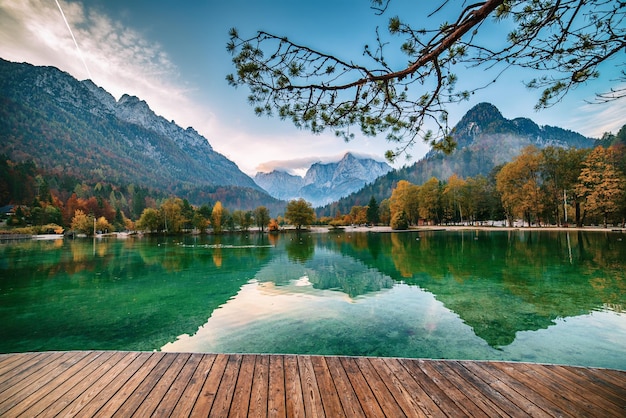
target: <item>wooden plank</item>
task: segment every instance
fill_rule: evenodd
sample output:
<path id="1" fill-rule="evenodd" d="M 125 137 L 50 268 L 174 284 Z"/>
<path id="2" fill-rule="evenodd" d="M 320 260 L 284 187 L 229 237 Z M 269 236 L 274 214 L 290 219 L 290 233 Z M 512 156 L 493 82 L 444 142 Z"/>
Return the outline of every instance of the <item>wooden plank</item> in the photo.
<path id="1" fill-rule="evenodd" d="M 484 380 L 477 376 L 465 367 L 466 361 L 450 361 L 450 365 L 455 365 L 455 371 L 466 381 L 468 385 L 473 385 L 481 393 L 483 398 L 492 401 L 499 409 L 503 411 L 505 416 L 512 417 L 527 417 L 527 415 L 515 404 L 493 387 L 489 385 L 489 382 Z"/>
<path id="2" fill-rule="evenodd" d="M 121 397 L 129 395 L 127 385 L 130 379 L 138 375 L 147 375 L 158 362 L 160 358 L 152 353 L 142 353 L 127 367 L 121 370 L 117 376 L 109 376 L 110 380 L 101 381 L 103 387 L 84 407 L 81 411 L 77 412 L 77 416 L 93 416 L 104 407 L 113 399 L 119 405 L 126 399 Z M 101 385 L 96 386 L 101 387 Z"/>
<path id="3" fill-rule="evenodd" d="M 32 393 L 14 405 L 10 412 L 11 415 L 20 415 L 22 414 L 34 416 L 38 413 L 27 413 L 26 411 L 45 397 L 51 392 L 63 385 L 67 380 L 72 378 L 75 374 L 83 369 L 88 368 L 90 363 L 102 353 L 87 353 L 69 367 L 66 368 L 62 367 L 49 373 L 47 377 L 53 377 L 45 382 L 45 384 L 38 380 L 38 387 L 29 386 L 28 391 Z M 19 395 L 24 395 L 27 391 L 22 391 Z M 62 394 L 68 389 L 61 389 Z"/>
<path id="4" fill-rule="evenodd" d="M 165 355 L 174 359 L 170 362 L 163 374 L 154 373 L 155 383 L 147 383 L 148 389 L 144 397 L 142 393 L 138 397 L 140 401 L 139 407 L 134 411 L 133 415 L 138 416 L 151 416 L 177 377 L 183 367 L 191 355 L 187 353 L 174 354 L 170 353 Z M 125 416 L 125 414 L 119 413 L 118 416 Z M 156 367 L 153 371 L 155 373 Z"/>
<path id="5" fill-rule="evenodd" d="M 623 409 L 610 402 L 606 402 L 607 398 L 603 398 L 600 390 L 589 380 L 584 384 L 580 384 L 574 380 L 567 380 L 554 371 L 547 368 L 547 366 L 539 367 L 529 364 L 525 372 L 536 377 L 536 380 L 549 387 L 549 389 L 560 393 L 573 405 L 581 411 L 581 413 L 585 411 L 592 416 L 619 416 L 623 414 Z M 572 373 L 573 378 L 576 373 Z M 555 379 L 555 375 L 560 377 Z"/>
<path id="6" fill-rule="evenodd" d="M 43 353 L 38 353 L 34 354 L 30 353 L 21 353 L 23 354 L 7 355 L 0 355 L 0 391 L 2 391 L 4 387 L 4 382 L 10 378 L 16 373 L 19 373 L 29 367 L 25 366 L 27 363 L 35 364 L 38 360 L 47 355 Z"/>
<path id="7" fill-rule="evenodd" d="M 286 412 L 288 417 L 297 418 L 301 418 L 305 416 L 305 409 L 297 357 L 294 355 L 286 355 L 284 358 L 285 380 L 286 400 Z"/>
<path id="8" fill-rule="evenodd" d="M 228 355 L 218 354 L 215 359 L 202 387 L 191 412 L 190 416 L 195 417 L 206 417 L 210 412 L 218 388 L 228 361 Z"/>
<path id="9" fill-rule="evenodd" d="M 320 356 L 312 356 L 311 361 L 315 375 L 319 390 L 325 414 L 330 417 L 345 417 L 345 415 L 334 383 L 324 357 Z"/>
<path id="10" fill-rule="evenodd" d="M 624 387 L 624 380 L 626 377 L 626 373 L 621 372 L 621 380 L 617 376 L 613 376 L 616 371 L 602 370 L 597 369 L 593 370 L 580 367 L 576 368 L 559 366 L 545 366 L 549 371 L 557 374 L 564 379 L 566 378 L 574 382 L 577 386 L 583 388 L 586 392 L 590 386 L 593 386 L 595 394 L 599 395 L 604 399 L 610 400 L 617 406 L 624 407 L 626 396 L 626 387 Z"/>
<path id="11" fill-rule="evenodd" d="M 424 389 L 427 394 L 447 416 L 462 416 L 466 414 L 447 396 L 446 391 L 441 390 L 418 365 L 421 360 L 401 359 L 400 362 L 408 371 L 413 377 Z"/>
<path id="12" fill-rule="evenodd" d="M 269 355 L 258 355 L 256 359 L 254 371 L 252 378 L 251 395 L 249 405 L 249 415 L 252 417 L 266 417 L 267 415 L 269 371 Z"/>
<path id="13" fill-rule="evenodd" d="M 79 383 L 84 380 L 84 376 L 95 374 L 101 365 L 113 356 L 114 352 L 94 352 L 83 359 L 89 363 L 83 367 L 80 363 L 76 364 L 74 369 L 69 369 L 54 380 L 50 381 L 46 386 L 51 389 L 47 394 L 43 391 L 38 392 L 38 397 L 32 397 L 26 398 L 31 402 L 27 403 L 23 402 L 19 404 L 19 408 L 24 410 L 22 413 L 28 416 L 38 416 L 45 412 L 45 415 L 52 415 L 51 410 L 61 408 L 67 404 L 67 399 L 71 399 L 75 398 L 74 392 L 69 392 Z M 64 374 L 68 377 L 65 381 L 60 381 Z M 80 366 L 80 370 L 75 368 Z"/>
<path id="14" fill-rule="evenodd" d="M 126 358 L 133 358 L 123 352 L 108 352 L 109 356 L 104 355 L 100 357 L 98 362 L 92 364 L 99 364 L 96 369 L 86 374 L 84 370 L 76 374 L 81 380 L 75 384 L 72 388 L 46 407 L 46 409 L 41 413 L 40 417 L 52 417 L 57 416 L 60 412 L 78 399 L 82 397 L 87 389 L 96 381 L 102 378 L 102 376 L 116 364 Z"/>
<path id="15" fill-rule="evenodd" d="M 339 358 L 335 357 L 326 357 L 326 362 L 330 373 L 334 382 L 343 410 L 348 417 L 365 417 L 365 414 L 359 402 L 358 398 L 344 369 Z"/>
<path id="16" fill-rule="evenodd" d="M 63 351 L 54 353 L 42 353 L 35 355 L 31 359 L 8 371 L 0 379 L 0 399 L 5 400 L 11 396 L 10 394 L 4 393 L 7 389 L 11 389 L 15 384 L 20 382 L 27 378 L 31 375 L 55 360 L 64 355 Z"/>
<path id="17" fill-rule="evenodd" d="M 298 365 L 300 376 L 306 415 L 313 417 L 325 417 L 324 411 L 318 386 L 313 366 L 311 360 L 311 356 L 306 355 L 298 357 Z"/>
<path id="18" fill-rule="evenodd" d="M 228 416 L 234 392 L 232 389 L 236 384 L 242 359 L 242 355 L 238 354 L 228 355 L 228 361 L 217 391 L 213 405 L 210 412 L 209 417 L 223 417 Z"/>
<path id="19" fill-rule="evenodd" d="M 625 371 L 522 363 L 420 360 L 410 359 L 280 355 L 243 355 L 167 353 L 69 352 L 65 353 L 31 353 L 14 355 L 0 355 L 0 367 L 11 376 L 0 386 L 0 408 L 4 407 L 1 416 L 64 416 L 197 416 L 309 416 L 450 416 L 626 416 L 626 375 Z"/>
<path id="20" fill-rule="evenodd" d="M 200 355 L 199 363 L 186 387 L 181 395 L 170 416 L 173 417 L 185 417 L 190 416 L 193 409 L 204 384 L 217 356 L 213 354 Z"/>
<path id="21" fill-rule="evenodd" d="M 518 392 L 523 392 L 528 396 L 532 396 L 534 403 L 541 406 L 544 401 L 549 401 L 556 406 L 558 412 L 555 411 L 553 415 L 556 414 L 563 416 L 568 415 L 576 416 L 582 413 L 581 409 L 563 395 L 564 391 L 556 389 L 552 382 L 552 378 L 547 379 L 528 372 L 529 364 L 518 364 L 500 363 L 496 362 L 489 365 L 505 373 L 500 378 L 504 380 L 509 379 L 512 385 L 515 385 Z M 525 393 L 528 391 L 532 391 L 536 395 Z M 545 400 L 541 400 L 542 396 Z"/>
<path id="22" fill-rule="evenodd" d="M 530 400 L 521 395 L 510 386 L 510 381 L 503 381 L 493 374 L 491 372 L 488 366 L 481 362 L 464 362 L 463 365 L 469 370 L 489 384 L 518 407 L 522 411 L 532 416 L 547 416 L 546 412 L 536 405 Z"/>
<path id="23" fill-rule="evenodd" d="M 167 391 L 153 412 L 152 417 L 168 417 L 172 416 L 172 413 L 197 368 L 202 358 L 202 354 L 190 354 L 189 357 L 176 377 L 167 388 Z"/>
<path id="24" fill-rule="evenodd" d="M 269 376 L 268 399 L 268 417 L 277 418 L 286 417 L 286 405 L 285 382 L 283 356 L 277 355 L 271 355 L 269 358 Z"/>
<path id="25" fill-rule="evenodd" d="M 78 414 L 81 410 L 85 409 L 85 416 L 89 416 L 89 408 L 86 406 L 99 397 L 103 400 L 96 408 L 90 410 L 95 411 L 108 399 L 106 396 L 107 389 L 111 390 L 116 384 L 109 384 L 109 382 L 117 381 L 121 386 L 122 382 L 121 373 L 125 370 L 129 369 L 132 364 L 138 369 L 147 359 L 149 355 L 143 355 L 143 359 L 136 361 L 140 354 L 136 352 L 122 354 L 121 358 L 113 357 L 104 366 L 110 368 L 99 378 L 89 376 L 84 379 L 89 388 L 80 394 L 76 399 L 72 400 L 68 399 L 69 404 L 64 409 L 58 413 L 58 416 L 68 417 L 72 417 Z"/>
<path id="26" fill-rule="evenodd" d="M 404 400 L 403 402 L 408 408 L 415 411 L 414 416 L 423 417 L 441 417 L 445 415 L 439 407 L 428 395 L 423 388 L 400 362 L 399 359 L 391 358 L 385 358 L 383 361 L 389 369 L 393 376 L 393 383 Z"/>
<path id="27" fill-rule="evenodd" d="M 381 379 L 377 371 L 369 358 L 357 357 L 355 361 L 360 369 L 364 377 L 368 383 L 381 408 L 386 416 L 400 417 L 407 416 L 394 398 L 385 384 Z"/>
<path id="28" fill-rule="evenodd" d="M 43 387 L 51 380 L 55 378 L 58 374 L 63 372 L 78 362 L 87 355 L 87 352 L 71 353 L 68 352 L 54 357 L 53 361 L 49 362 L 44 366 L 35 372 L 30 374 L 25 378 L 11 385 L 11 387 L 2 393 L 4 400 L 0 405 L 0 417 L 8 411 L 23 400 Z M 20 377 L 17 374 L 16 378 Z"/>
<path id="29" fill-rule="evenodd" d="M 158 360 L 157 364 L 148 370 L 141 369 L 131 377 L 123 387 L 97 412 L 96 416 L 112 417 L 126 417 L 130 416 L 142 405 L 148 394 L 171 365 L 175 357 L 160 353 L 153 353 L 152 356 Z"/>
<path id="30" fill-rule="evenodd" d="M 488 398 L 475 386 L 465 381 L 457 371 L 459 367 L 458 363 L 447 361 L 431 361 L 432 366 L 445 376 L 448 382 L 466 395 L 468 399 L 483 411 L 490 417 L 504 417 L 508 416 L 505 412 L 496 405 L 492 400 Z"/>
<path id="31" fill-rule="evenodd" d="M 376 416 L 378 417 L 385 416 L 376 398 L 369 385 L 358 366 L 354 358 L 341 358 L 341 363 L 351 383 L 356 395 L 365 414 L 367 417 Z"/>
<path id="32" fill-rule="evenodd" d="M 252 388 L 252 384 L 256 359 L 256 355 L 244 355 L 242 361 L 239 373 L 235 387 L 231 408 L 229 414 L 230 417 L 247 417 L 249 409 Z"/>

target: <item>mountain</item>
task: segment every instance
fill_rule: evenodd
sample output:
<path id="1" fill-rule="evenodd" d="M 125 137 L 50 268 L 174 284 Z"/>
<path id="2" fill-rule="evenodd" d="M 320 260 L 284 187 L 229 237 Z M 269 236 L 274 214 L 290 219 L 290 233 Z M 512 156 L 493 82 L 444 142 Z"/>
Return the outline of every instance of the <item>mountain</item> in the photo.
<path id="1" fill-rule="evenodd" d="M 406 180 L 419 186 L 434 176 L 440 180 L 446 180 L 454 174 L 463 178 L 474 177 L 478 175 L 488 176 L 496 166 L 509 162 L 518 155 L 523 148 L 532 145 L 541 149 L 549 146 L 562 147 L 588 148 L 597 145 L 597 141 L 572 131 L 552 126 L 540 126 L 528 118 L 506 119 L 494 105 L 481 102 L 468 111 L 454 127 L 451 134 L 457 143 L 456 148 L 449 156 L 437 151 L 430 151 L 421 159 L 411 166 L 391 171 L 352 195 L 343 198 L 335 204 L 326 206 L 317 212 L 319 216 L 331 216 L 335 208 L 346 214 L 353 205 L 366 205 L 372 195 L 379 201 L 390 197 L 392 189 L 399 180 Z"/>
<path id="2" fill-rule="evenodd" d="M 134 184 L 189 198 L 192 203 L 204 203 L 191 200 L 206 199 L 218 191 L 241 201 L 241 209 L 247 207 L 246 200 L 274 202 L 249 176 L 240 170 L 235 163 L 213 150 L 207 139 L 191 128 L 184 129 L 154 113 L 145 101 L 133 96 L 123 95 L 117 102 L 112 95 L 89 80 L 80 81 L 54 67 L 38 67 L 23 63 L 14 63 L 0 59 L 0 153 L 17 162 L 31 160 L 40 168 L 53 173 L 62 173 L 91 183 L 106 182 L 119 185 Z"/>
<path id="3" fill-rule="evenodd" d="M 307 171 L 304 177 L 296 176 L 280 171 L 273 171 L 269 173 L 257 173 L 254 178 L 255 182 L 275 198 L 286 200 L 297 198 L 303 198 L 315 206 L 321 206 L 337 200 L 358 190 L 368 183 L 392 170 L 388 164 L 368 158 L 360 158 L 351 153 L 346 153 L 340 161 L 329 163 L 315 163 Z"/>

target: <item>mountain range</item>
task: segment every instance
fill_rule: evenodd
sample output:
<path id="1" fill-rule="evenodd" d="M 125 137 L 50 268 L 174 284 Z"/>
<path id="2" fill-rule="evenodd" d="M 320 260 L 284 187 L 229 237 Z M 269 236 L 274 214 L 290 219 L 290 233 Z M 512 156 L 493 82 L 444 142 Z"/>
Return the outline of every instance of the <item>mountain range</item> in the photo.
<path id="1" fill-rule="evenodd" d="M 456 149 L 449 155 L 436 151 L 430 151 L 421 159 L 412 165 L 391 171 L 354 193 L 322 208 L 317 211 L 319 216 L 332 216 L 336 210 L 347 213 L 353 205 L 367 205 L 373 195 L 379 202 L 390 197 L 392 189 L 399 180 L 407 180 L 414 184 L 421 185 L 433 177 L 444 181 L 454 174 L 463 178 L 474 177 L 479 175 L 488 176 L 495 167 L 511 161 L 524 148 L 531 145 L 541 149 L 549 146 L 562 147 L 588 148 L 597 145 L 598 141 L 569 130 L 551 126 L 540 126 L 527 118 L 506 119 L 496 107 L 489 103 L 479 103 L 468 111 L 454 127 L 451 134 L 457 143 Z"/>
<path id="2" fill-rule="evenodd" d="M 379 201 L 389 197 L 398 180 L 404 179 L 420 185 L 432 177 L 445 180 L 454 174 L 464 178 L 488 174 L 497 166 L 512 160 L 526 145 L 589 148 L 598 142 L 574 132 L 551 126 L 539 126 L 527 118 L 505 119 L 495 105 L 480 103 L 468 111 L 451 131 L 458 146 L 449 156 L 433 150 L 413 165 L 394 171 L 386 164 L 347 153 L 340 161 L 328 164 L 316 163 L 311 166 L 303 178 L 283 172 L 258 173 L 254 180 L 239 170 L 236 164 L 214 150 L 207 139 L 191 128 L 184 129 L 154 113 L 147 103 L 136 97 L 124 95 L 118 100 L 89 80 L 80 81 L 54 67 L 39 67 L 24 63 L 14 63 L 0 59 L 0 154 L 17 163 L 30 160 L 47 173 L 72 177 L 92 185 L 102 182 L 117 186 L 134 185 L 185 198 L 192 204 L 214 203 L 217 199 L 231 209 L 250 209 L 265 204 L 274 214 L 283 212 L 287 198 L 302 197 L 316 205 L 327 205 L 318 210 L 318 215 L 331 215 L 335 208 L 346 214 L 353 205 L 367 205 L 372 195 Z"/>
<path id="3" fill-rule="evenodd" d="M 278 199 L 287 200 L 298 198 L 303 198 L 315 206 L 321 206 L 330 203 L 359 190 L 364 186 L 392 170 L 391 166 L 384 162 L 380 162 L 370 158 L 363 158 L 347 152 L 339 162 L 324 163 L 318 162 L 311 165 L 304 177 L 302 177 L 277 170 L 267 173 L 258 172 L 254 178 L 255 182 L 272 196 Z"/>
<path id="4" fill-rule="evenodd" d="M 223 196 L 238 195 L 233 198 L 244 208 L 260 204 L 271 204 L 276 202 L 233 162 L 212 149 L 207 139 L 191 128 L 184 129 L 154 113 L 145 101 L 133 96 L 124 95 L 118 100 L 90 80 L 80 81 L 54 67 L 39 67 L 24 63 L 14 63 L 0 59 L 0 152 L 15 161 L 31 160 L 40 168 L 53 173 L 61 173 L 92 183 L 105 181 L 114 184 L 135 184 L 187 198 L 193 203 L 199 203 L 219 191 Z"/>

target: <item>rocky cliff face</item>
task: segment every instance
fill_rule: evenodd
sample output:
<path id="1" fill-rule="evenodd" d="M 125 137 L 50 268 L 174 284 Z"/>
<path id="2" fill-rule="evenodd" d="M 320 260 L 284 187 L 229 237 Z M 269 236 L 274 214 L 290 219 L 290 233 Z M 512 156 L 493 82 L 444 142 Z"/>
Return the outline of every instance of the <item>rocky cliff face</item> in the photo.
<path id="1" fill-rule="evenodd" d="M 213 150 L 207 139 L 191 128 L 184 129 L 154 113 L 145 101 L 133 96 L 124 95 L 118 101 L 110 94 L 89 80 L 80 81 L 53 67 L 39 67 L 0 60 L 0 151 L 16 161 L 31 159 L 40 167 L 49 170 L 62 170 L 90 182 L 103 180 L 138 184 L 171 192 L 200 187 L 236 186 L 261 191 L 260 187 L 231 161 Z"/>
<path id="2" fill-rule="evenodd" d="M 272 196 L 285 200 L 297 198 L 303 198 L 308 201 L 314 206 L 321 206 L 339 199 L 361 189 L 365 184 L 373 182 L 377 178 L 393 169 L 387 164 L 367 158 L 360 158 L 348 152 L 340 161 L 331 163 L 315 163 L 307 171 L 304 178 L 279 171 L 274 171 L 270 173 L 257 173 L 254 179 L 258 185 L 265 189 Z"/>

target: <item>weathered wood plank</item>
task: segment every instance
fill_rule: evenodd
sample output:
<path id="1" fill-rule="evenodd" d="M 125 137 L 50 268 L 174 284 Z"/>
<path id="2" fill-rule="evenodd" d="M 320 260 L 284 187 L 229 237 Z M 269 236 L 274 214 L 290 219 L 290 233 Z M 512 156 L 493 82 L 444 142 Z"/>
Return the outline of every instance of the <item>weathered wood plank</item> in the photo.
<path id="1" fill-rule="evenodd" d="M 220 383 L 228 361 L 228 355 L 218 354 L 215 359 L 201 389 L 198 397 L 191 412 L 190 416 L 195 417 L 205 417 L 209 415 L 218 388 Z"/>
<path id="2" fill-rule="evenodd" d="M 343 408 L 343 410 L 348 417 L 365 417 L 365 413 L 360 404 L 357 396 L 345 371 L 338 357 L 327 357 L 326 360 L 327 365 L 333 380 Z"/>
<path id="3" fill-rule="evenodd" d="M 152 416 L 155 417 L 171 417 L 174 409 L 177 405 L 194 374 L 202 358 L 202 354 L 192 354 L 184 365 L 179 374 L 167 389 L 167 391 L 157 406 Z"/>
<path id="4" fill-rule="evenodd" d="M 366 416 L 385 416 L 376 398 L 369 385 L 358 366 L 354 358 L 342 358 L 341 361 L 343 367 L 359 400 L 361 406 Z"/>
<path id="5" fill-rule="evenodd" d="M 291 417 L 348 416 L 352 417 L 375 416 L 559 416 L 626 417 L 626 371 L 521 363 L 343 357 L 322 356 L 109 352 L 68 352 L 64 353 L 32 353 L 0 356 L 0 415 L 4 417 L 31 416 L 45 417 L 142 416 L 264 416 Z"/>
<path id="6" fill-rule="evenodd" d="M 299 370 L 297 357 L 294 355 L 286 355 L 284 358 L 285 380 L 286 398 L 286 408 L 287 416 L 295 418 L 305 417 L 305 410 L 302 387 Z"/>
<path id="7" fill-rule="evenodd" d="M 235 355 L 229 355 L 227 364 L 216 394 L 215 399 L 210 412 L 209 417 L 223 417 L 228 416 L 233 396 L 233 392 L 232 388 L 234 388 L 239 374 L 239 371 L 242 360 L 242 355 L 237 354 Z"/>
<path id="8" fill-rule="evenodd" d="M 213 354 L 206 354 L 201 356 L 199 363 L 190 380 L 173 410 L 170 416 L 175 417 L 179 416 L 184 417 L 190 416 L 204 384 L 217 356 Z"/>
<path id="9" fill-rule="evenodd" d="M 298 366 L 300 374 L 306 415 L 313 417 L 325 417 L 323 406 L 321 401 L 321 397 L 313 366 L 311 360 L 311 356 L 298 356 Z"/>
<path id="10" fill-rule="evenodd" d="M 134 353 L 123 353 L 120 361 L 116 362 L 117 358 L 112 358 L 107 364 L 110 368 L 99 378 L 89 376 L 85 379 L 89 387 L 74 400 L 68 400 L 69 404 L 57 415 L 65 417 L 72 417 L 84 412 L 83 416 L 89 416 L 99 409 L 109 398 L 108 394 L 113 393 L 117 390 L 117 387 L 123 385 L 124 372 L 130 373 L 142 366 L 148 358 L 147 354 Z"/>
<path id="11" fill-rule="evenodd" d="M 324 357 L 318 356 L 311 357 L 311 361 L 320 393 L 322 403 L 326 416 L 333 417 L 345 417 L 345 415 L 334 383 Z"/>
<path id="12" fill-rule="evenodd" d="M 241 363 L 239 375 L 234 389 L 234 393 L 231 407 L 229 415 L 231 417 L 247 417 L 248 413 L 251 395 L 254 370 L 256 360 L 256 356 L 244 356 Z"/>
<path id="13" fill-rule="evenodd" d="M 267 416 L 268 389 L 269 381 L 269 356 L 265 355 L 259 355 L 257 359 L 254 370 L 251 392 L 251 397 L 249 405 L 249 412 L 250 416 L 262 418 Z"/>
<path id="14" fill-rule="evenodd" d="M 35 372 L 30 374 L 25 378 L 18 381 L 11 385 L 11 387 L 2 393 L 5 400 L 0 405 L 0 416 L 2 416 L 15 406 L 32 394 L 46 387 L 47 383 L 56 377 L 59 373 L 63 372 L 77 363 L 85 357 L 88 353 L 83 352 L 79 353 L 64 353 L 42 367 Z M 17 374 L 16 378 L 21 377 Z"/>
<path id="15" fill-rule="evenodd" d="M 104 383 L 108 385 L 80 411 L 79 416 L 95 416 L 98 412 L 102 411 L 104 415 L 111 416 L 126 399 L 131 394 L 135 387 L 141 383 L 140 376 L 146 376 L 156 365 L 160 358 L 152 353 L 146 353 L 141 355 L 128 367 L 122 370 L 120 374 L 109 381 Z M 129 383 L 134 377 L 134 385 L 130 387 Z"/>
<path id="16" fill-rule="evenodd" d="M 268 407 L 268 417 L 275 418 L 279 418 L 286 417 L 286 403 L 285 380 L 283 356 L 277 355 L 270 356 L 269 369 Z"/>
<path id="17" fill-rule="evenodd" d="M 23 404 L 19 405 L 23 407 L 25 415 L 32 416 L 52 415 L 53 411 L 61 409 L 67 404 L 67 400 L 76 398 L 83 390 L 83 385 L 78 384 L 85 382 L 84 376 L 98 376 L 104 372 L 99 372 L 101 366 L 114 356 L 114 352 L 104 352 L 100 353 L 93 353 L 86 357 L 90 359 L 90 363 L 76 372 L 68 373 L 69 377 L 63 382 L 56 383 L 52 381 L 46 386 L 51 386 L 52 390 L 46 394 L 42 391 L 38 394 L 40 398 L 30 397 L 31 405 Z"/>
<path id="18" fill-rule="evenodd" d="M 423 387 L 425 392 L 444 413 L 449 416 L 463 416 L 465 415 L 459 406 L 454 403 L 446 393 L 446 391 L 440 389 L 419 366 L 419 360 L 400 359 L 400 361 L 403 365 L 413 377 Z"/>

